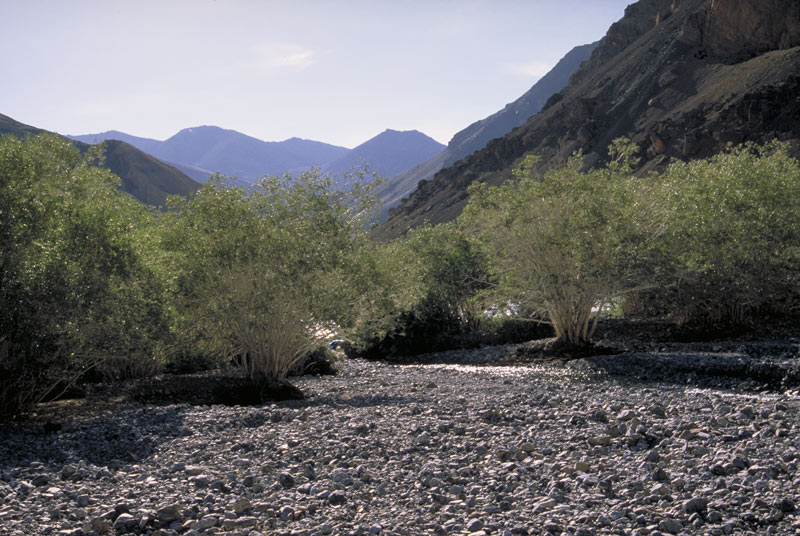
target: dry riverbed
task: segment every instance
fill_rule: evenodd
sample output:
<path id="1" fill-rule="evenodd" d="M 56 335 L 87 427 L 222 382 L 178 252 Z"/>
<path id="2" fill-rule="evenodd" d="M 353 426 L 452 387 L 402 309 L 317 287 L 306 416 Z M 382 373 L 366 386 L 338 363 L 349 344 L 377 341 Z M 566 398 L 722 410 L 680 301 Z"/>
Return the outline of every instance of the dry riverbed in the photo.
<path id="1" fill-rule="evenodd" d="M 5 535 L 306 535 L 382 535 L 454 534 L 458 535 L 593 534 L 795 534 L 800 532 L 800 399 L 794 383 L 781 383 L 776 367 L 789 373 L 798 360 L 796 340 L 777 345 L 644 345 L 625 354 L 572 361 L 498 366 L 516 356 L 512 346 L 425 356 L 417 364 L 395 365 L 354 360 L 342 362 L 340 375 L 295 379 L 308 400 L 249 407 L 123 404 L 73 414 L 48 427 L 40 420 L 0 427 L 0 534 Z"/>

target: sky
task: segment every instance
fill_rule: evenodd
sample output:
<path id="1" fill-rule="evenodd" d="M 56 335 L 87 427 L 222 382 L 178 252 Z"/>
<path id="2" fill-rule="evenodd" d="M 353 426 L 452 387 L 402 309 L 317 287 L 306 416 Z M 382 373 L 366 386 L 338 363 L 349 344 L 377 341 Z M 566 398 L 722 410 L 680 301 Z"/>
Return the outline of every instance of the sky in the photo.
<path id="1" fill-rule="evenodd" d="M 215 125 L 271 142 L 298 136 L 352 148 L 387 129 L 421 131 L 445 145 L 457 131 L 495 112 L 524 93 L 573 47 L 600 39 L 631 0 L 0 0 L 0 113 L 39 128 L 72 135 L 118 130 L 132 135 L 163 140 L 190 126 Z"/>

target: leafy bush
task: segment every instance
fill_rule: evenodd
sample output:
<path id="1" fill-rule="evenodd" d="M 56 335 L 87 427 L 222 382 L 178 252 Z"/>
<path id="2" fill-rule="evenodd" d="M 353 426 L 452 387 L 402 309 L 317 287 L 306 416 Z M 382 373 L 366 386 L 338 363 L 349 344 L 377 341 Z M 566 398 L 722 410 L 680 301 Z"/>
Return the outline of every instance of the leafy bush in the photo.
<path id="1" fill-rule="evenodd" d="M 788 155 L 788 146 L 774 142 L 761 147 L 750 144 L 737 147 L 705 160 L 673 163 L 664 174 L 663 206 L 667 206 L 670 216 L 666 232 L 650 251 L 672 284 L 648 290 L 635 297 L 635 309 L 652 314 L 664 314 L 681 324 L 691 324 L 703 329 L 717 329 L 746 323 L 756 316 L 797 312 L 800 304 L 800 212 L 796 204 L 800 196 L 800 164 Z"/>
<path id="2" fill-rule="evenodd" d="M 595 313 L 611 300 L 646 283 L 649 265 L 643 263 L 642 246 L 661 232 L 657 207 L 653 202 L 651 181 L 632 178 L 631 167 L 636 148 L 625 140 L 616 140 L 609 149 L 613 160 L 606 168 L 584 171 L 581 155 L 575 155 L 565 168 L 549 170 L 540 180 L 533 173 L 536 157 L 529 157 L 515 173 L 515 179 L 497 187 L 475 184 L 470 190 L 470 197 L 462 219 L 464 225 L 472 229 L 492 253 L 493 271 L 499 282 L 495 292 L 499 301 L 516 303 L 549 320 L 559 341 L 569 345 L 584 345 L 591 339 L 598 317 Z"/>
<path id="3" fill-rule="evenodd" d="M 37 402 L 66 388 L 89 369 L 103 366 L 110 356 L 142 357 L 148 360 L 169 335 L 160 302 L 161 292 L 158 281 L 143 261 L 132 231 L 148 217 L 145 209 L 116 190 L 120 179 L 93 164 L 101 161 L 98 152 L 83 158 L 69 142 L 53 135 L 43 135 L 24 141 L 8 135 L 0 139 L 0 291 L 0 416 L 11 417 L 24 412 Z"/>
<path id="4" fill-rule="evenodd" d="M 477 329 L 480 323 L 480 309 L 476 300 L 477 293 L 487 285 L 488 271 L 486 258 L 471 238 L 453 223 L 434 226 L 427 225 L 410 231 L 407 236 L 377 247 L 370 259 L 373 287 L 367 303 L 362 304 L 363 317 L 353 334 L 358 352 L 367 357 L 374 358 L 406 356 L 470 345 L 468 335 Z"/>
<path id="5" fill-rule="evenodd" d="M 352 280 L 359 272 L 351 270 L 366 239 L 366 225 L 374 202 L 370 185 L 356 182 L 345 192 L 334 189 L 331 179 L 314 170 L 295 178 L 265 178 L 250 192 L 226 185 L 223 178 L 217 177 L 204 186 L 192 201 L 173 200 L 173 213 L 166 218 L 163 247 L 171 254 L 169 261 L 176 276 L 173 289 L 176 328 L 183 340 L 195 341 L 195 354 L 217 356 L 224 362 L 234 357 L 254 382 L 274 385 L 283 383 L 289 370 L 315 345 L 314 331 L 317 324 L 326 320 L 348 325 L 355 313 L 355 284 Z"/>

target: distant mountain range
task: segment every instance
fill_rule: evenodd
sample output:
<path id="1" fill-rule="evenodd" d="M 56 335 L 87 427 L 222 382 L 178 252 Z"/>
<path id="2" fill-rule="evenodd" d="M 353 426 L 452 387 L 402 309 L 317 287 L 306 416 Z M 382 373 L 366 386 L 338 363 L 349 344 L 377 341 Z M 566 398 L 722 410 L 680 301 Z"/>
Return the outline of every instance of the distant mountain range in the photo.
<path id="1" fill-rule="evenodd" d="M 343 173 L 367 164 L 372 171 L 385 178 L 389 178 L 408 169 L 429 158 L 444 151 L 445 146 L 422 133 L 415 130 L 407 131 L 399 131 L 388 129 L 351 150 L 339 158 L 323 167 L 323 171 L 339 175 Z"/>
<path id="2" fill-rule="evenodd" d="M 607 147 L 614 138 L 626 136 L 643 148 L 638 173 L 661 169 L 673 159 L 687 160 L 715 155 L 729 144 L 750 141 L 761 143 L 775 138 L 789 142 L 793 155 L 800 155 L 800 19 L 797 0 L 739 0 L 731 3 L 708 0 L 641 0 L 628 6 L 622 19 L 613 24 L 599 44 L 562 90 L 550 97 L 542 110 L 517 128 L 419 184 L 417 189 L 395 209 L 377 231 L 379 237 L 395 237 L 426 221 L 436 223 L 456 218 L 467 200 L 466 189 L 474 180 L 497 185 L 511 177 L 511 171 L 526 154 L 540 155 L 538 172 L 563 162 L 576 150 L 584 151 L 587 166 L 602 165 L 607 159 Z"/>
<path id="3" fill-rule="evenodd" d="M 68 137 L 88 144 L 106 140 L 120 140 L 132 145 L 180 169 L 197 180 L 205 181 L 214 172 L 236 177 L 246 184 L 266 175 L 282 175 L 286 173 L 297 173 L 318 165 L 323 171 L 339 175 L 354 168 L 366 165 L 381 176 L 388 177 L 407 169 L 443 150 L 444 146 L 420 132 L 387 130 L 355 148 L 349 149 L 316 141 L 294 138 L 279 142 L 266 142 L 235 131 L 212 126 L 202 126 L 184 129 L 164 141 L 133 136 L 119 131 L 114 131 Z"/>
<path id="4" fill-rule="evenodd" d="M 166 164 L 154 157 L 123 141 L 109 141 L 106 145 L 105 159 L 106 167 L 122 179 L 121 189 L 145 204 L 156 206 L 164 206 L 167 195 L 191 195 L 200 188 L 200 184 L 174 167 Z M 21 137 L 36 135 L 45 131 L 41 129 L 21 123 L 7 116 L 0 114 L 0 134 L 11 134 Z M 75 140 L 78 149 L 85 152 L 90 145 Z"/>
<path id="5" fill-rule="evenodd" d="M 153 139 L 139 137 L 130 135 L 119 131 L 113 130 L 102 133 L 86 135 L 74 136 L 66 135 L 71 139 L 89 144 L 94 144 L 110 140 L 116 140 L 121 141 L 133 146 L 150 155 L 155 156 L 156 148 L 163 142 Z M 170 161 L 164 158 L 158 158 L 166 163 L 178 169 L 196 181 L 201 182 L 205 182 L 213 173 L 207 170 L 189 164 Z"/>
<path id="6" fill-rule="evenodd" d="M 567 85 L 569 78 L 590 55 L 599 42 L 575 47 L 569 52 L 546 74 L 540 79 L 521 97 L 494 114 L 476 122 L 455 134 L 444 151 L 434 155 L 429 159 L 392 177 L 388 184 L 379 191 L 387 208 L 393 207 L 417 188 L 418 182 L 431 180 L 435 174 L 443 168 L 449 166 L 486 146 L 491 140 L 502 136 L 522 125 L 532 116 L 540 111 L 549 98 Z"/>
<path id="7" fill-rule="evenodd" d="M 353 149 L 349 149 L 315 141 L 293 138 L 280 142 L 265 142 L 238 132 L 213 126 L 186 128 L 164 141 L 135 136 L 115 130 L 94 134 L 68 136 L 84 153 L 90 145 L 106 142 L 106 166 L 122 179 L 122 189 L 146 204 L 163 206 L 168 195 L 191 195 L 215 172 L 237 178 L 233 183 L 245 186 L 264 175 L 278 175 L 298 173 L 316 166 L 324 172 L 339 175 L 364 166 L 383 177 L 389 177 L 416 165 L 443 150 L 445 146 L 417 131 L 399 131 L 388 129 Z M 45 131 L 0 114 L 0 134 L 10 133 L 22 137 Z"/>
<path id="8" fill-rule="evenodd" d="M 296 170 L 306 169 L 329 162 L 344 155 L 349 149 L 319 142 L 294 138 L 279 142 L 266 142 L 235 131 L 213 126 L 200 126 L 184 129 L 164 141 L 133 136 L 119 131 L 115 131 L 68 137 L 88 143 L 113 139 L 124 141 L 166 162 L 185 167 L 197 176 L 206 178 L 216 171 L 249 182 L 266 175 L 279 175 Z"/>

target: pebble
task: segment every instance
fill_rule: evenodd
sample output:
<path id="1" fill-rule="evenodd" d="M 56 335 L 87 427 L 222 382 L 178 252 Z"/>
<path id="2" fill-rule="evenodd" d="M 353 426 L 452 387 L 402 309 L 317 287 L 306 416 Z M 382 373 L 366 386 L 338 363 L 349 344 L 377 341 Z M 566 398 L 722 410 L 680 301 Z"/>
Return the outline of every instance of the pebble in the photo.
<path id="1" fill-rule="evenodd" d="M 281 508 L 280 512 L 280 516 L 281 520 L 286 521 L 293 520 L 295 516 L 295 511 L 293 507 L 287 505 Z"/>
<path id="2" fill-rule="evenodd" d="M 672 534 L 678 534 L 683 528 L 683 523 L 678 520 L 670 518 L 666 518 L 659 522 L 658 527 L 659 530 Z"/>
<path id="3" fill-rule="evenodd" d="M 180 505 L 174 504 L 169 504 L 171 505 L 166 505 L 158 509 L 156 513 L 158 520 L 163 523 L 167 523 L 178 520 L 182 519 L 182 514 L 180 509 Z"/>
<path id="4" fill-rule="evenodd" d="M 466 529 L 471 533 L 476 532 L 483 529 L 484 525 L 483 521 L 479 519 L 470 519 L 466 525 Z"/>
<path id="5" fill-rule="evenodd" d="M 708 499 L 703 497 L 696 497 L 684 502 L 683 509 L 685 513 L 689 514 L 702 512 L 706 510 L 708 505 Z"/>
<path id="6" fill-rule="evenodd" d="M 340 505 L 344 504 L 347 500 L 346 495 L 341 490 L 337 490 L 330 493 L 327 497 L 327 501 L 332 505 Z"/>

